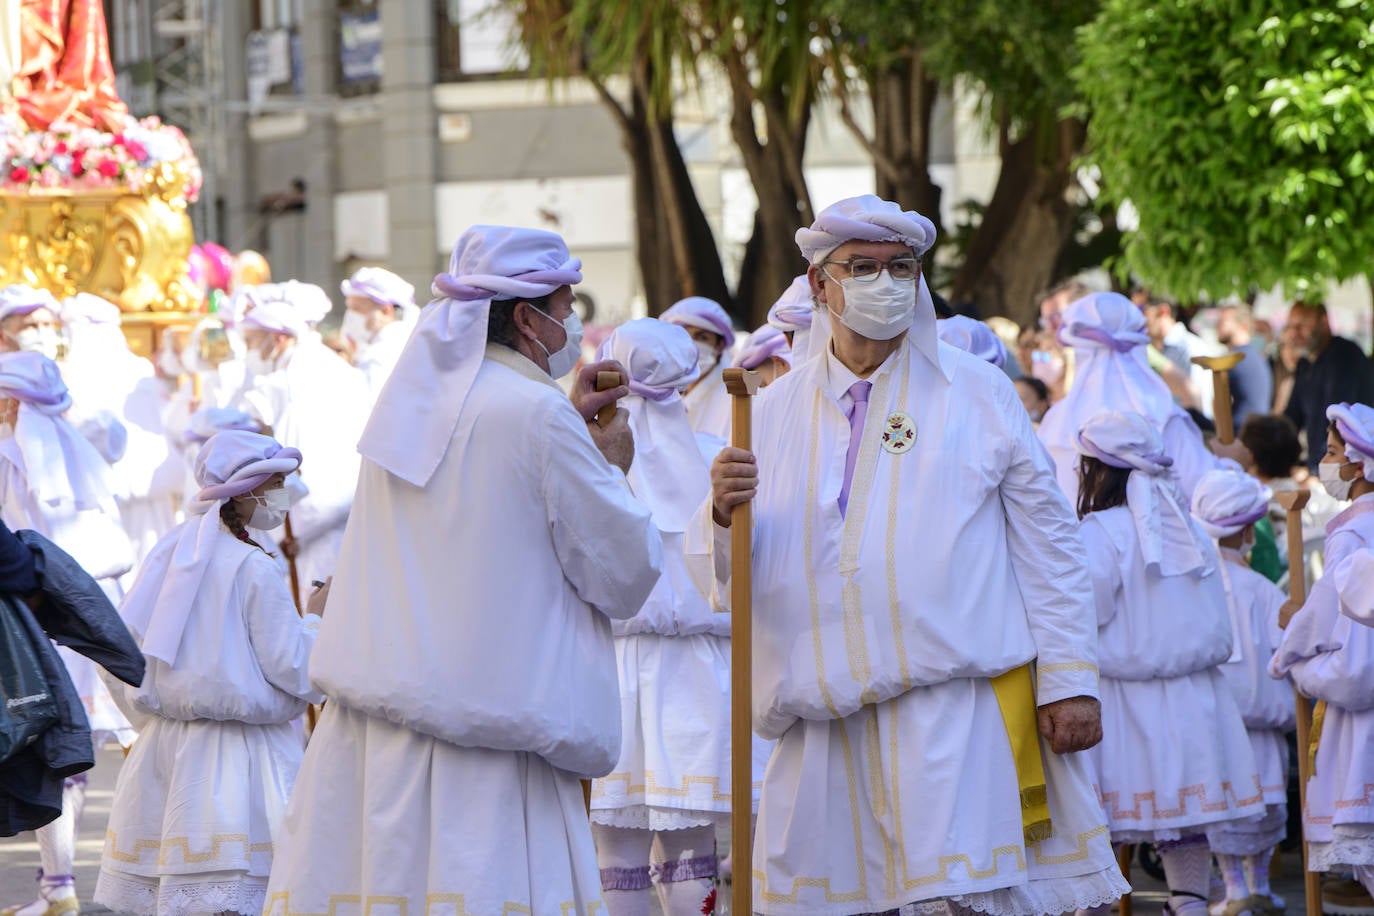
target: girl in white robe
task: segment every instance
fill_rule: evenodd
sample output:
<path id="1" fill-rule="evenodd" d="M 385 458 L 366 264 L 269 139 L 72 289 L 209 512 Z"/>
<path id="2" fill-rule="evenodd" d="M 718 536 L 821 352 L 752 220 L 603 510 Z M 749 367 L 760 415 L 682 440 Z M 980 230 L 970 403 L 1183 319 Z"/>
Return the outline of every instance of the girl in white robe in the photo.
<path id="1" fill-rule="evenodd" d="M 1287 625 L 1270 670 L 1277 676 L 1288 674 L 1303 694 L 1320 701 L 1314 716 L 1314 733 L 1318 735 L 1304 813 L 1304 836 L 1308 844 L 1308 868 L 1319 872 L 1352 868 L 1358 880 L 1374 893 L 1374 749 L 1374 630 L 1355 621 L 1342 607 L 1356 608 L 1370 600 L 1360 589 L 1361 579 L 1348 575 L 1357 558 L 1374 550 L 1374 409 L 1360 404 L 1330 406 L 1327 416 L 1332 421 L 1326 454 L 1318 468 L 1329 495 L 1352 503 L 1328 524 L 1324 558 L 1330 574 L 1320 579 Z"/>
<path id="2" fill-rule="evenodd" d="M 1098 615 L 1103 741 L 1089 752 L 1097 765 L 1101 799 L 1114 843 L 1153 842 L 1161 853 L 1170 890 L 1169 908 L 1177 914 L 1205 914 L 1211 864 L 1205 832 L 1216 824 L 1263 815 L 1264 793 L 1241 714 L 1219 668 L 1232 654 L 1231 627 L 1216 554 L 1208 538 L 1182 507 L 1161 435 L 1146 417 L 1131 413 L 1103 413 L 1089 419 L 1077 436 L 1082 478 L 1079 509 Z"/>
<path id="3" fill-rule="evenodd" d="M 692 916 L 710 910 L 716 876 L 715 825 L 728 821 L 730 806 L 730 615 L 715 612 L 688 576 L 682 549 L 683 530 L 710 487 L 707 468 L 677 391 L 698 377 L 698 351 L 685 329 L 645 317 L 620 326 L 604 343 L 598 358 L 618 360 L 627 370 L 631 395 L 623 400 L 635 438 L 636 456 L 628 475 L 632 491 L 651 510 L 665 547 L 665 572 L 642 608 L 632 619 L 612 621 L 620 680 L 622 750 L 613 772 L 593 782 L 591 815 L 605 901 L 610 916 L 642 916 L 650 911 L 649 888 L 654 887 L 667 916 Z"/>
<path id="4" fill-rule="evenodd" d="M 141 736 L 118 776 L 95 900 L 119 912 L 164 916 L 196 912 L 258 914 L 263 908 L 274 840 L 301 761 L 302 745 L 292 723 L 318 695 L 308 686 L 307 667 L 328 588 L 317 589 L 302 619 L 274 561 L 249 535 L 245 527 L 272 528 L 284 510 L 284 477 L 300 465 L 300 453 L 254 432 L 227 431 L 210 438 L 197 458 L 197 481 L 201 487 L 190 518 L 163 538 L 149 555 L 121 610 L 148 658 L 148 671 L 140 688 L 114 685 L 123 708 L 140 724 Z"/>
<path id="5" fill-rule="evenodd" d="M 111 466 L 64 417 L 73 402 L 55 362 L 36 352 L 0 353 L 0 515 L 11 529 L 31 529 L 42 534 L 73 557 L 117 604 L 121 595 L 118 579 L 133 565 L 133 549 L 122 525 L 110 482 Z M 52 916 L 79 911 L 73 873 L 77 831 L 85 797 L 87 773 L 66 780 L 62 815 L 36 831 L 41 860 L 40 897 L 28 905 L 6 909 L 7 916 Z M 112 738 L 127 747 L 134 739 L 134 730 L 115 705 L 97 673 L 96 663 L 61 645 L 58 649 L 84 706 L 97 749 Z"/>
<path id="6" fill-rule="evenodd" d="M 1221 670 L 1241 710 L 1259 771 L 1266 809 L 1262 819 L 1251 821 L 1228 821 L 1207 829 L 1208 840 L 1226 882 L 1226 897 L 1219 911 L 1226 916 L 1248 911 L 1253 915 L 1282 911 L 1284 904 L 1269 888 L 1268 868 L 1273 852 L 1286 835 L 1288 764 L 1287 735 L 1295 726 L 1294 694 L 1290 682 L 1269 676 L 1268 666 L 1281 635 L 1278 613 L 1286 597 L 1268 578 L 1251 569 L 1245 554 L 1253 541 L 1253 525 L 1266 515 L 1271 494 L 1269 488 L 1241 470 L 1219 470 L 1203 475 L 1193 495 L 1192 514 L 1201 526 L 1217 540 L 1221 561 L 1219 571 L 1226 591 L 1234 643 L 1233 654 Z"/>

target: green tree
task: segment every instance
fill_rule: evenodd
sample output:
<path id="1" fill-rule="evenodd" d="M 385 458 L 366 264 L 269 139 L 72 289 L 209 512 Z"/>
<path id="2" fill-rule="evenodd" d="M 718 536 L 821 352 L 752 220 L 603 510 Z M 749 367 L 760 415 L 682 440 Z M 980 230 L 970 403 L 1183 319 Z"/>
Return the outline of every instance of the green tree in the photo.
<path id="1" fill-rule="evenodd" d="M 1374 231 L 1374 72 L 1367 63 L 1374 44 L 1374 3 L 1369 0 L 1281 0 L 1264 4 L 1231 0 L 1106 0 L 1100 16 L 1080 33 L 1081 62 L 1074 73 L 1091 114 L 1087 161 L 1100 168 L 1108 201 L 1131 203 L 1139 216 L 1138 229 L 1128 235 L 1118 268 L 1183 298 L 1226 295 L 1282 283 L 1292 289 L 1367 273 Z"/>

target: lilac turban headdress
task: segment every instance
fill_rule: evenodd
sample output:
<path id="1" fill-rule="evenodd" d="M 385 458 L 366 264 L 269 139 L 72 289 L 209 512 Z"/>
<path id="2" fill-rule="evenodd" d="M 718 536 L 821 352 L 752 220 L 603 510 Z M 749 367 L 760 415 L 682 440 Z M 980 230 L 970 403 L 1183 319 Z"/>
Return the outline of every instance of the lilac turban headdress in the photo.
<path id="1" fill-rule="evenodd" d="M 724 339 L 724 348 L 728 351 L 735 343 L 735 333 L 731 320 L 721 305 L 713 300 L 698 296 L 692 296 L 678 301 L 662 313 L 661 320 L 680 326 L 694 327 L 716 333 Z"/>
<path id="2" fill-rule="evenodd" d="M 938 336 L 943 342 L 969 353 L 999 368 L 1003 368 L 1007 362 L 1008 354 L 1005 344 L 985 323 L 962 315 L 958 315 L 937 321 Z"/>
<path id="3" fill-rule="evenodd" d="M 1364 478 L 1374 483 L 1374 409 L 1367 405 L 1356 403 L 1342 403 L 1329 406 L 1326 412 L 1327 419 L 1335 425 L 1345 443 L 1345 456 L 1348 460 L 1362 464 Z"/>
<path id="4" fill-rule="evenodd" d="M 537 299 L 582 281 L 581 260 L 571 257 L 561 236 L 542 230 L 495 226 L 474 226 L 461 235 L 452 252 L 448 272 L 436 276 L 431 290 L 436 298 L 426 306 L 394 369 L 383 388 L 358 446 L 361 455 L 411 484 L 422 487 L 428 483 L 446 453 L 463 406 L 485 354 L 489 308 L 493 299 Z"/>
<path id="5" fill-rule="evenodd" d="M 1192 514 L 1201 526 L 1213 537 L 1218 539 L 1235 535 L 1267 514 L 1272 491 L 1250 475 L 1238 469 L 1219 469 L 1210 471 L 1203 475 L 1194 490 L 1192 502 Z"/>

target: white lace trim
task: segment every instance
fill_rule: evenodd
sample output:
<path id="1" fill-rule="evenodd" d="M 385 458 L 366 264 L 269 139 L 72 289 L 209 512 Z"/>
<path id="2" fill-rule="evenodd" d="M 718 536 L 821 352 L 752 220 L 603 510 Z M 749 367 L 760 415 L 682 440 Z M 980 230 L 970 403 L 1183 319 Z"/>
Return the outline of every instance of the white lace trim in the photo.
<path id="1" fill-rule="evenodd" d="M 1089 875 L 1052 877 L 1033 879 L 1025 886 L 950 897 L 953 902 L 989 916 L 1030 916 L 1034 914 L 1058 914 L 1080 909 L 1089 909 L 1113 903 L 1132 889 L 1115 866 Z M 907 907 L 902 907 L 902 916 L 907 916 Z"/>
<path id="2" fill-rule="evenodd" d="M 1313 871 L 1329 871 L 1336 870 L 1344 866 L 1374 865 L 1374 835 L 1366 836 L 1337 836 L 1330 842 L 1312 842 L 1308 846 L 1309 868 Z"/>
<path id="3" fill-rule="evenodd" d="M 710 826 L 729 818 L 727 814 L 691 809 L 675 809 L 656 806 L 632 805 L 619 808 L 593 808 L 590 813 L 590 819 L 593 824 L 618 828 L 658 831 L 685 829 Z"/>
<path id="4" fill-rule="evenodd" d="M 263 911 L 266 899 L 267 879 L 244 875 L 220 880 L 200 880 L 193 878 L 174 877 L 151 879 L 114 873 L 101 869 L 93 899 L 111 910 L 145 916 L 185 916 L 192 913 L 216 913 L 231 912 L 255 916 Z"/>

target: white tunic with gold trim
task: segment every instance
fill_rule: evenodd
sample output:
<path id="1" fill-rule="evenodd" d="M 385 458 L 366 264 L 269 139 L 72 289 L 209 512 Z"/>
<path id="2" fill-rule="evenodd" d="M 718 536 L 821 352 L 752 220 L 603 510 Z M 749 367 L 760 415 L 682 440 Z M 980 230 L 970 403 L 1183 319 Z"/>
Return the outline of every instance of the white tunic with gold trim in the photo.
<path id="1" fill-rule="evenodd" d="M 754 530 L 754 721 L 760 735 L 780 738 L 764 778 L 753 866 L 755 907 L 769 916 L 868 914 L 945 896 L 992 914 L 1051 913 L 1107 903 L 1126 891 L 1082 755 L 1055 755 L 1040 741 L 1053 834 L 1028 843 L 1008 727 L 990 679 L 1037 660 L 1038 703 L 1097 694 L 1095 629 L 1078 527 L 1011 384 L 997 368 L 940 343 L 938 368 L 907 341 L 869 378 L 873 386 L 846 517 L 838 507 L 849 437 L 846 390 L 854 377 L 829 353 L 796 368 L 765 390 L 755 406 L 755 445 L 760 471 Z M 688 531 L 688 552 L 723 602 L 728 596 L 729 534 L 713 525 L 708 502 Z"/>
<path id="2" fill-rule="evenodd" d="M 277 845 L 265 911 L 272 916 L 303 914 L 587 914 L 603 910 L 598 868 L 579 779 L 609 773 L 620 752 L 620 703 L 610 620 L 634 616 L 660 576 L 662 547 L 648 511 L 633 498 L 622 474 L 605 461 L 572 404 L 545 372 L 514 351 L 491 345 L 466 397 L 448 446 L 427 485 L 414 486 L 366 459 L 309 675 L 330 701 L 310 741 Z"/>

